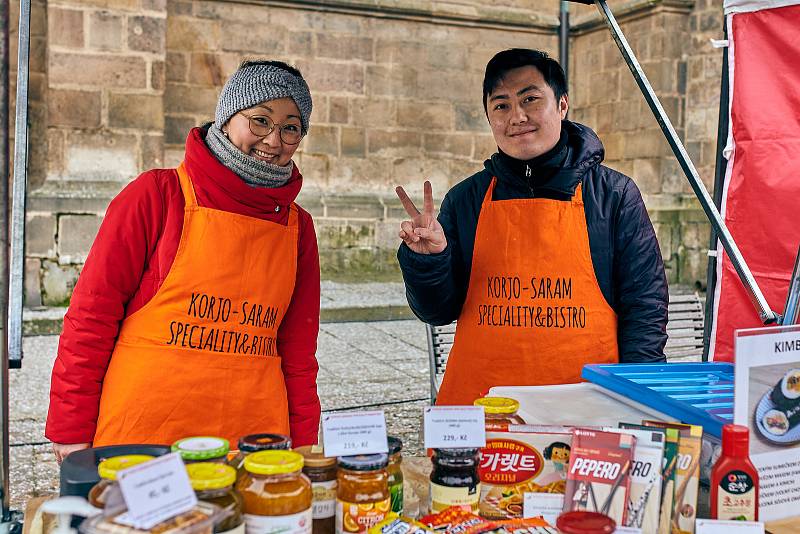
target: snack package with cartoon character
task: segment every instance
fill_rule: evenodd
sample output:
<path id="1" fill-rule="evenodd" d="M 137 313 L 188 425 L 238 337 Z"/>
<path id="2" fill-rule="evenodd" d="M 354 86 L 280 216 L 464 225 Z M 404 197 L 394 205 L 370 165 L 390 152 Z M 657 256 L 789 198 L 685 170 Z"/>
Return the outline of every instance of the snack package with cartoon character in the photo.
<path id="1" fill-rule="evenodd" d="M 569 429 L 565 427 L 541 427 L 539 431 L 533 426 L 527 425 L 523 427 L 510 426 L 510 432 L 487 432 L 486 437 L 486 446 L 482 448 L 478 473 L 481 483 L 481 492 L 479 512 L 482 517 L 493 519 L 522 519 L 524 493 L 552 493 L 563 494 L 565 490 L 567 467 L 569 463 L 571 436 Z M 518 432 L 516 428 L 525 428 L 525 432 Z"/>

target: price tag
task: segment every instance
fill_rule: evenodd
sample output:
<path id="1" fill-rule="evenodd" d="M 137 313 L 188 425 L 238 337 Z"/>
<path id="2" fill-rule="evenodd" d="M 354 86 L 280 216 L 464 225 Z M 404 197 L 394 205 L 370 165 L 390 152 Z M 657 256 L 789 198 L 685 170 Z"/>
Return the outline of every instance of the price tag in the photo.
<path id="1" fill-rule="evenodd" d="M 322 426 L 324 453 L 326 457 L 348 456 L 361 454 L 388 453 L 388 448 L 385 416 L 383 411 L 364 411 L 322 415 Z"/>
<path id="2" fill-rule="evenodd" d="M 148 530 L 157 524 L 192 509 L 197 503 L 197 499 L 189 479 L 184 463 L 178 453 L 172 453 L 118 472 L 117 479 L 128 509 L 126 513 L 117 517 L 115 521 L 140 529 Z"/>
<path id="3" fill-rule="evenodd" d="M 696 534 L 765 534 L 765 527 L 763 523 L 746 521 L 720 520 L 699 519 L 696 520 Z"/>
<path id="4" fill-rule="evenodd" d="M 479 406 L 436 406 L 424 408 L 424 442 L 425 448 L 477 448 L 485 446 L 485 417 L 483 408 Z"/>
<path id="5" fill-rule="evenodd" d="M 564 501 L 564 494 L 558 494 L 538 493 L 528 492 L 523 494 L 523 518 L 528 518 L 542 516 L 550 525 L 555 525 L 557 517 L 562 513 Z"/>
<path id="6" fill-rule="evenodd" d="M 642 529 L 638 528 L 630 527 L 616 527 L 614 533 L 617 534 L 642 534 Z"/>

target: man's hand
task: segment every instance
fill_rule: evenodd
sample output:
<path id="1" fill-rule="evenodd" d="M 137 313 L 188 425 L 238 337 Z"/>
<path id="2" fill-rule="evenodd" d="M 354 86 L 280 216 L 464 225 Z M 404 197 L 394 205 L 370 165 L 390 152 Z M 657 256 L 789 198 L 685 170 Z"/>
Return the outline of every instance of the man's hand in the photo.
<path id="1" fill-rule="evenodd" d="M 92 443 L 64 444 L 52 443 L 53 451 L 56 457 L 56 459 L 59 465 L 62 463 L 63 459 L 71 453 L 77 451 L 86 449 L 90 447 Z"/>
<path id="2" fill-rule="evenodd" d="M 447 241 L 444 232 L 435 215 L 433 206 L 432 187 L 429 181 L 424 182 L 423 212 L 419 211 L 402 187 L 398 186 L 396 192 L 407 213 L 412 219 L 402 222 L 399 236 L 412 251 L 421 254 L 433 254 L 442 252 L 447 247 Z"/>

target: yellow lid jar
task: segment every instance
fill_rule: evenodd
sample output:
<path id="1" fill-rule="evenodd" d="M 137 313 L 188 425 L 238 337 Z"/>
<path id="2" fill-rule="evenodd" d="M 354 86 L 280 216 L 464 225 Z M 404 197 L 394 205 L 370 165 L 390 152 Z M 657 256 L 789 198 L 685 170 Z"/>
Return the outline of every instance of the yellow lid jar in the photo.
<path id="1" fill-rule="evenodd" d="M 98 474 L 101 479 L 90 491 L 88 497 L 89 503 L 98 508 L 104 509 L 109 494 L 112 489 L 117 486 L 116 480 L 118 471 L 133 467 L 154 459 L 154 456 L 148 455 L 123 455 L 108 458 L 101 461 L 98 466 Z"/>
<path id="2" fill-rule="evenodd" d="M 281 532 L 287 534 L 310 534 L 312 530 L 312 489 L 311 482 L 302 472 L 304 457 L 295 451 L 275 450 L 267 450 L 250 454 L 244 461 L 244 473 L 235 485 L 242 496 L 245 525 L 248 532 Z"/>
<path id="3" fill-rule="evenodd" d="M 514 399 L 502 397 L 484 397 L 474 400 L 474 406 L 483 406 L 485 414 L 485 425 L 486 431 L 507 431 L 510 424 L 511 425 L 525 424 L 524 420 L 517 414 L 520 406 L 519 402 Z"/>
<path id="4" fill-rule="evenodd" d="M 199 501 L 213 504 L 232 513 L 219 524 L 215 526 L 215 532 L 232 534 L 237 533 L 244 534 L 244 526 L 242 512 L 243 508 L 242 497 L 234 487 L 236 480 L 236 470 L 230 466 L 213 462 L 198 462 L 187 465 L 186 469 L 192 486 Z"/>

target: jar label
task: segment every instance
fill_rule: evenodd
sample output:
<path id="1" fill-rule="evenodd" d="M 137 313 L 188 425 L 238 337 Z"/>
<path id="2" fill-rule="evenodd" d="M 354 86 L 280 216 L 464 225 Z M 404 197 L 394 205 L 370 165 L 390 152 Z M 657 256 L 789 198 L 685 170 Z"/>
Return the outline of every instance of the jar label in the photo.
<path id="1" fill-rule="evenodd" d="M 391 505 L 391 511 L 396 513 L 402 515 L 403 511 L 404 499 L 403 485 L 402 480 L 400 483 L 389 486 Z"/>
<path id="2" fill-rule="evenodd" d="M 327 519 L 335 516 L 336 506 L 337 480 L 321 482 L 312 482 L 313 495 L 312 514 L 314 520 Z"/>
<path id="3" fill-rule="evenodd" d="M 369 529 L 385 519 L 391 508 L 391 498 L 372 503 L 351 503 L 343 501 L 337 499 L 336 506 L 336 534 L 351 533 L 366 533 Z"/>
<path id="4" fill-rule="evenodd" d="M 238 526 L 228 530 L 217 533 L 218 534 L 245 534 L 246 532 L 245 523 L 243 522 Z"/>
<path id="5" fill-rule="evenodd" d="M 431 513 L 437 513 L 449 507 L 454 506 L 469 508 L 474 514 L 478 512 L 481 489 L 480 483 L 473 487 L 450 487 L 437 484 L 431 483 L 430 487 L 431 503 Z"/>
<path id="6" fill-rule="evenodd" d="M 312 530 L 312 510 L 310 508 L 302 512 L 295 514 L 276 516 L 268 516 L 249 514 L 244 514 L 246 529 L 246 534 L 311 534 Z"/>
<path id="7" fill-rule="evenodd" d="M 734 520 L 755 521 L 755 493 L 754 482 L 751 476 L 745 472 L 738 470 L 734 470 L 721 477 L 717 498 L 717 517 L 721 520 Z"/>

